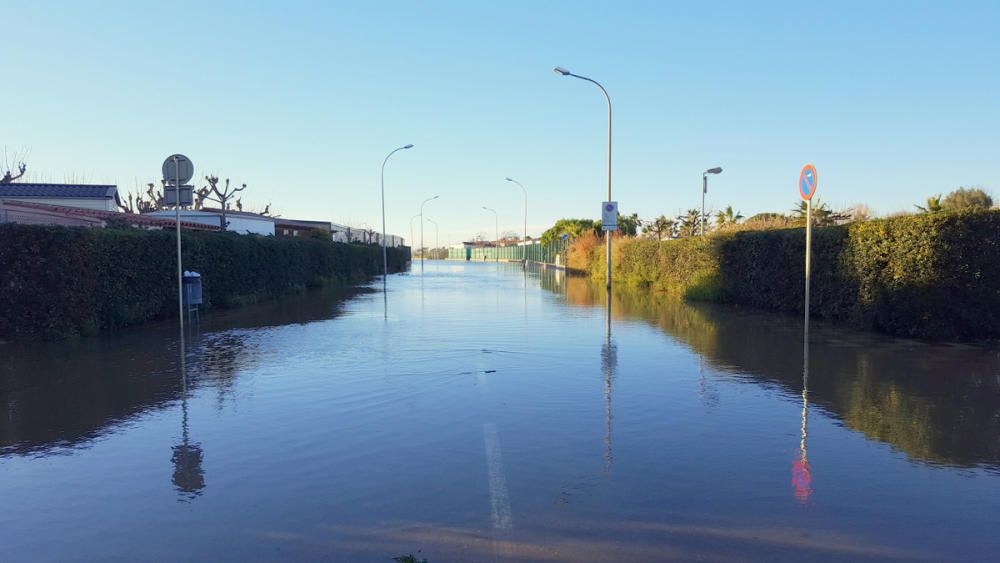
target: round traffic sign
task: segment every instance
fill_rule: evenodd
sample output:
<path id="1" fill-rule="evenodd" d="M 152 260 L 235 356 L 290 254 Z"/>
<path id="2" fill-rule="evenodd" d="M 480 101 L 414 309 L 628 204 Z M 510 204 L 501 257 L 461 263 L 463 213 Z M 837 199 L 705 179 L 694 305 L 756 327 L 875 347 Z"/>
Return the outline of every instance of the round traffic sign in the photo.
<path id="1" fill-rule="evenodd" d="M 815 167 L 811 164 L 807 164 L 801 171 L 799 181 L 799 189 L 801 198 L 806 201 L 811 200 L 818 186 L 818 175 Z"/>
<path id="2" fill-rule="evenodd" d="M 177 183 L 182 185 L 190 181 L 194 173 L 193 163 L 185 156 L 181 154 L 173 154 L 164 161 L 162 168 L 163 178 L 171 183 Z"/>

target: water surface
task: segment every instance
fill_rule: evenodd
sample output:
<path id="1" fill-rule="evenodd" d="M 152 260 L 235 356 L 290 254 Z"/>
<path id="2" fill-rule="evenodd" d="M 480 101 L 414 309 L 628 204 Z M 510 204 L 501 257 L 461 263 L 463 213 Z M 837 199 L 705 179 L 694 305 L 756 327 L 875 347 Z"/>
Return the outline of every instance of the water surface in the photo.
<path id="1" fill-rule="evenodd" d="M 386 561 L 409 552 L 434 562 L 455 560 L 640 561 L 671 559 L 993 559 L 1000 541 L 1000 357 L 996 348 L 902 341 L 813 323 L 807 365 L 803 364 L 802 320 L 736 308 L 690 306 L 641 291 L 615 291 L 609 333 L 603 287 L 550 270 L 523 272 L 514 264 L 428 262 L 425 272 L 390 277 L 387 319 L 378 292 L 311 294 L 238 311 L 207 314 L 181 344 L 171 323 L 70 343 L 0 344 L 0 561 L 181 559 Z"/>

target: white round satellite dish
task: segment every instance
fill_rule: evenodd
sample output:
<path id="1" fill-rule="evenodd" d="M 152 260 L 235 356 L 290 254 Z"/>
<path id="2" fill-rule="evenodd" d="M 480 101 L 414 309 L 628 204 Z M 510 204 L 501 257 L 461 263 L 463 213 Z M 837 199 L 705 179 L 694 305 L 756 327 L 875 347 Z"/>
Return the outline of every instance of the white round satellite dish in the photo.
<path id="1" fill-rule="evenodd" d="M 162 168 L 163 178 L 169 182 L 174 183 L 178 183 L 182 185 L 188 182 L 192 179 L 194 172 L 193 163 L 185 156 L 181 154 L 173 154 L 164 161 Z"/>

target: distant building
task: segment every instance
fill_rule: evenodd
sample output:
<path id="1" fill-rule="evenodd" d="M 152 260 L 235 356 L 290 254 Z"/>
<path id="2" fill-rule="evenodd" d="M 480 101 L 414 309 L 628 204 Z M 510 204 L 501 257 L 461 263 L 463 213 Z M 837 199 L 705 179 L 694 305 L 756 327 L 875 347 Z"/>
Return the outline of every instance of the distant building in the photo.
<path id="1" fill-rule="evenodd" d="M 275 218 L 253 213 L 230 210 L 226 210 L 225 215 L 227 224 L 225 230 L 242 234 L 255 234 L 267 236 L 275 236 Z M 203 208 L 202 210 L 180 210 L 181 221 L 210 225 L 221 228 L 222 222 L 222 212 L 218 209 Z M 142 214 L 145 216 L 171 219 L 176 215 L 174 210 L 165 210 Z"/>
<path id="2" fill-rule="evenodd" d="M 308 236 L 311 232 L 318 231 L 324 232 L 328 237 L 331 236 L 332 226 L 331 222 L 294 220 L 282 218 L 275 218 L 275 236 L 303 237 Z"/>
<path id="3" fill-rule="evenodd" d="M 0 201 L 20 201 L 50 205 L 90 209 L 103 211 L 114 212 L 118 210 L 120 201 L 116 185 L 55 184 L 27 183 L 15 182 L 8 184 L 0 184 Z"/>
<path id="4" fill-rule="evenodd" d="M 74 227 L 105 227 L 112 223 L 118 223 L 149 230 L 176 228 L 175 218 L 161 218 L 142 215 L 77 207 L 51 205 L 29 202 L 0 200 L 0 223 L 10 223 L 40 225 L 52 225 Z M 219 230 L 218 225 L 208 225 L 183 221 L 180 226 L 185 229 L 215 231 Z"/>

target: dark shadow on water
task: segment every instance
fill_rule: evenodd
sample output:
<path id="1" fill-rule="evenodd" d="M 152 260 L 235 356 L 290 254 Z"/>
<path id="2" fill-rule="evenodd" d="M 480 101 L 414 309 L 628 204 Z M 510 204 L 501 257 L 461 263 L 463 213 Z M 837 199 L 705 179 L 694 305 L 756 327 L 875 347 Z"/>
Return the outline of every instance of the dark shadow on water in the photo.
<path id="1" fill-rule="evenodd" d="M 165 322 L 140 327 L 121 333 L 71 341 L 35 343 L 13 341 L 0 346 L 0 455 L 44 455 L 87 445 L 93 439 L 144 412 L 174 404 L 182 395 L 181 365 L 177 324 Z M 188 327 L 185 349 L 188 390 L 204 386 L 217 387 L 221 400 L 239 370 L 255 361 L 255 354 L 247 341 L 251 329 L 321 321 L 337 317 L 345 300 L 365 290 L 324 289 L 239 309 L 204 313 L 197 327 Z M 200 459 L 202 453 L 196 447 L 174 451 L 180 468 Z M 184 477 L 180 480 L 194 483 L 198 477 Z"/>
<path id="2" fill-rule="evenodd" d="M 617 286 L 611 296 L 614 320 L 641 320 L 655 326 L 702 357 L 717 377 L 751 377 L 753 382 L 777 385 L 791 395 L 802 395 L 811 407 L 820 407 L 870 439 L 887 443 L 918 461 L 955 466 L 1000 468 L 1000 354 L 996 349 L 982 346 L 935 344 L 899 339 L 811 322 L 808 395 L 803 394 L 802 320 L 735 307 L 685 303 L 654 292 Z M 594 307 L 605 305 L 605 287 L 588 279 L 570 276 L 565 282 L 547 270 L 537 271 L 542 287 L 563 295 L 571 306 Z"/>

